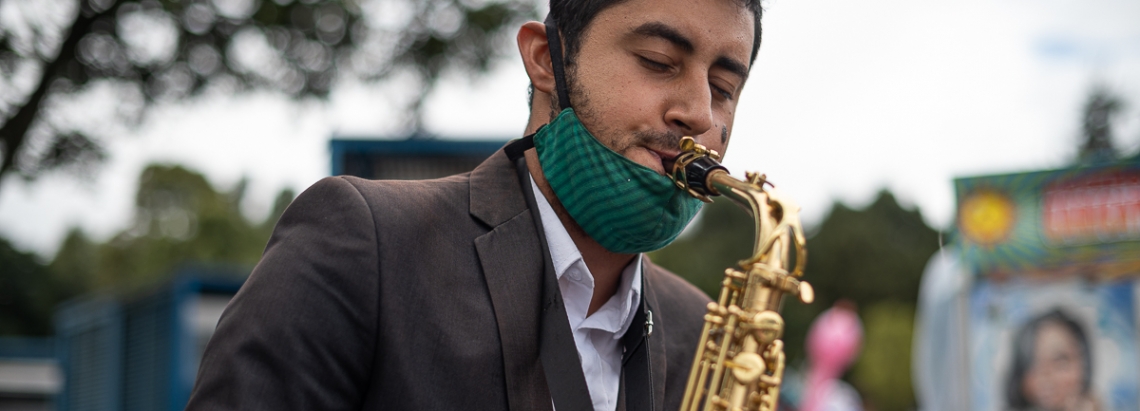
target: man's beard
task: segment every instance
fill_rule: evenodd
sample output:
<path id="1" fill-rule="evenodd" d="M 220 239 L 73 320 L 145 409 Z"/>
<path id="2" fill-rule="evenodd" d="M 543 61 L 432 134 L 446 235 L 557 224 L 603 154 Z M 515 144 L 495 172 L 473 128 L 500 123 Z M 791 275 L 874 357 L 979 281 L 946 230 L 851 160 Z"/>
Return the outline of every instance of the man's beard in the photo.
<path id="1" fill-rule="evenodd" d="M 632 138 L 622 138 L 621 132 L 603 124 L 597 111 L 591 104 L 590 95 L 582 89 L 577 81 L 576 65 L 567 65 L 565 72 L 567 93 L 576 114 L 583 125 L 589 124 L 593 127 L 587 129 L 597 140 L 614 151 L 628 158 L 627 152 L 631 149 L 639 146 L 662 150 L 668 150 L 678 148 L 682 137 L 680 133 L 667 129 L 663 131 L 650 130 L 633 132 Z M 551 120 L 562 110 L 557 98 L 551 98 Z M 668 165 L 672 164 L 672 158 L 664 159 L 663 167 L 667 175 L 670 171 Z"/>

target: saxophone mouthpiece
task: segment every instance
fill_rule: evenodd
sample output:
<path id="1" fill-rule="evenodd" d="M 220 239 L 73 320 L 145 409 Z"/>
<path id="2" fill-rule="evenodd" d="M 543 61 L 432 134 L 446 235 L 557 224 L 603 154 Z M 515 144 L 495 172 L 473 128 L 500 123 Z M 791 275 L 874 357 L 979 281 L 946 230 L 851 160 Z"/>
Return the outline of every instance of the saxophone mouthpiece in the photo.
<path id="1" fill-rule="evenodd" d="M 714 170 L 722 170 L 727 173 L 727 169 L 718 162 L 720 155 L 715 150 L 711 150 L 699 144 L 690 136 L 686 136 L 681 139 L 679 145 L 682 152 L 673 159 L 673 167 L 670 176 L 678 187 L 686 191 L 691 195 L 706 202 L 712 202 L 708 197 L 720 195 L 708 181 L 708 177 Z"/>

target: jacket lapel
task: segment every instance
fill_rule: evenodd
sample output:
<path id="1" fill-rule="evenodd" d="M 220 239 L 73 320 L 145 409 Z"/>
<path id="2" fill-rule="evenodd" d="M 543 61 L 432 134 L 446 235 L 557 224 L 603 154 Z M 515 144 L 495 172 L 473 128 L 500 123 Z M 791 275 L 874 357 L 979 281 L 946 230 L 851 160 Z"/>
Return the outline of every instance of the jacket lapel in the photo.
<path id="1" fill-rule="evenodd" d="M 538 353 L 543 262 L 534 222 L 525 201 L 517 174 L 504 152 L 500 150 L 473 171 L 470 180 L 470 214 L 490 227 L 491 231 L 475 240 L 475 244 L 496 317 L 504 362 L 504 370 L 509 406 L 515 410 L 551 409 L 551 401 Z"/>
<path id="2" fill-rule="evenodd" d="M 541 327 L 541 298 L 543 267 L 544 263 L 533 218 L 527 206 L 517 173 L 504 152 L 500 150 L 471 172 L 470 183 L 470 213 L 489 227 L 490 232 L 475 239 L 475 245 L 490 295 L 499 331 L 509 405 L 514 410 L 551 410 L 551 397 L 539 359 L 539 331 Z M 664 407 L 666 372 L 665 327 L 655 327 L 649 339 L 653 403 L 658 411 Z M 655 293 L 653 279 L 659 275 L 647 258 L 642 256 L 645 280 L 642 296 L 651 309 L 660 306 Z"/>

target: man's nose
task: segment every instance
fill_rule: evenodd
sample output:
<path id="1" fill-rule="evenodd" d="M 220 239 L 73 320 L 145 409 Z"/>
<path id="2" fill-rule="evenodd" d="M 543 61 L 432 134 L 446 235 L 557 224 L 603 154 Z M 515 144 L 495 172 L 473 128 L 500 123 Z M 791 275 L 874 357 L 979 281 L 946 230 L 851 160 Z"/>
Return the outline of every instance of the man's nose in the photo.
<path id="1" fill-rule="evenodd" d="M 686 81 L 684 85 L 678 87 L 665 114 L 665 120 L 669 126 L 683 135 L 696 136 L 704 133 L 712 127 L 711 89 L 705 78 L 698 81 Z"/>

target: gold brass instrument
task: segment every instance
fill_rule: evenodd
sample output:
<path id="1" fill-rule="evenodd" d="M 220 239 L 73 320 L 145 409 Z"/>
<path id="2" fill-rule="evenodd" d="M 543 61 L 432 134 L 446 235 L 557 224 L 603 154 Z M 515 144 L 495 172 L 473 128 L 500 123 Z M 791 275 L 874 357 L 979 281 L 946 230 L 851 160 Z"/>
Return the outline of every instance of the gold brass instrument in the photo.
<path id="1" fill-rule="evenodd" d="M 814 291 L 807 282 L 800 280 L 806 261 L 806 245 L 797 205 L 770 186 L 764 175 L 749 172 L 743 181 L 730 176 L 725 168 L 718 163 L 719 154 L 698 144 L 688 136 L 680 142 L 682 153 L 676 158 L 671 178 L 679 187 L 708 203 L 710 196 L 723 195 L 747 210 L 755 221 L 755 241 L 753 255 L 726 271 L 718 301 L 710 303 L 682 402 L 682 411 L 743 410 L 775 411 L 785 365 L 782 337 L 784 322 L 778 311 L 784 295 L 794 295 L 806 304 L 814 300 Z"/>

